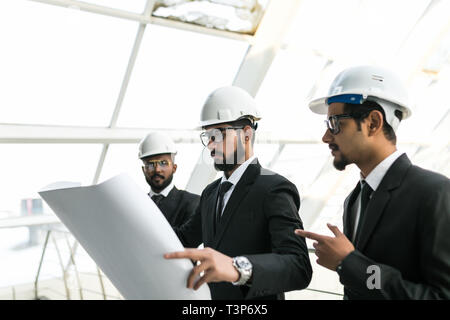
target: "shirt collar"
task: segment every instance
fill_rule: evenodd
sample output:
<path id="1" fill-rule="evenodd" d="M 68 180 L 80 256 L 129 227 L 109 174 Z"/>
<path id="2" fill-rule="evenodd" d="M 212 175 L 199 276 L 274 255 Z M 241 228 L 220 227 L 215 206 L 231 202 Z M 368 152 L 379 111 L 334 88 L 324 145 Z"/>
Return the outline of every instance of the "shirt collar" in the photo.
<path id="1" fill-rule="evenodd" d="M 168 186 L 159 193 L 155 193 L 152 189 L 150 189 L 149 196 L 152 197 L 154 195 L 164 195 L 162 196 L 167 197 L 170 192 L 174 187 L 174 185 L 173 180 Z"/>
<path id="2" fill-rule="evenodd" d="M 384 177 L 386 173 L 391 166 L 404 152 L 397 150 L 387 157 L 376 166 L 369 174 L 365 179 L 360 172 L 360 181 L 362 186 L 362 180 L 365 180 L 374 191 L 376 190 Z"/>
<path id="3" fill-rule="evenodd" d="M 230 182 L 234 185 L 236 185 L 239 181 L 249 165 L 256 159 L 256 156 L 252 156 L 239 166 L 231 175 L 228 179 L 225 176 L 225 174 L 222 178 L 221 183 L 225 182 L 226 181 Z"/>

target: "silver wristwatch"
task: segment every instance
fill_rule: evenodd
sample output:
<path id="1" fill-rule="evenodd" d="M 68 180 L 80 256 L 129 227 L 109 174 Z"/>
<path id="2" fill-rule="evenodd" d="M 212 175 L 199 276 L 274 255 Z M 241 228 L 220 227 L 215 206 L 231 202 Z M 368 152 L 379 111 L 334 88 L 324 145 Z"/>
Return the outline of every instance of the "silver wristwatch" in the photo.
<path id="1" fill-rule="evenodd" d="M 242 285 L 246 284 L 249 279 L 251 278 L 252 274 L 252 265 L 250 261 L 246 257 L 242 256 L 238 256 L 233 258 L 233 265 L 237 270 L 240 274 L 240 278 L 236 282 L 232 282 L 233 285 Z"/>

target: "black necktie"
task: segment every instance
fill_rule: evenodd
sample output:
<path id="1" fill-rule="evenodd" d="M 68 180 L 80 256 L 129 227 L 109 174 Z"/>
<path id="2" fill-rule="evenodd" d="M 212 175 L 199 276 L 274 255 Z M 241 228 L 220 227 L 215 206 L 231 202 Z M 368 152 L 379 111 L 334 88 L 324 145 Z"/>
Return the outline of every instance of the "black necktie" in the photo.
<path id="1" fill-rule="evenodd" d="M 153 195 L 151 198 L 155 203 L 159 208 L 159 205 L 161 201 L 164 197 L 163 195 Z"/>
<path id="2" fill-rule="evenodd" d="M 223 201 L 225 193 L 234 185 L 230 182 L 226 181 L 222 183 L 221 183 L 219 187 L 218 198 L 217 202 L 216 221 L 216 225 L 220 222 L 221 214 L 222 216 L 223 205 Z"/>
<path id="3" fill-rule="evenodd" d="M 361 196 L 361 200 L 360 215 L 358 224 L 356 232 L 355 243 L 359 237 L 360 230 L 363 224 L 367 206 L 370 199 L 370 195 L 371 195 L 373 191 L 369 184 L 364 180 L 362 182 Z"/>

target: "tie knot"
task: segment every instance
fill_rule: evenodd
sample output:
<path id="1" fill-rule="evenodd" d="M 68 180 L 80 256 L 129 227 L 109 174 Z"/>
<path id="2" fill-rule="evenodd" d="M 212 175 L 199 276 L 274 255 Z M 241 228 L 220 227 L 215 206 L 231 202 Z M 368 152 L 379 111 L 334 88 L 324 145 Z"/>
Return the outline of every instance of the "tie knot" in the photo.
<path id="1" fill-rule="evenodd" d="M 219 195 L 222 196 L 234 185 L 230 182 L 226 181 L 222 183 L 221 182 L 219 189 Z"/>
<path id="2" fill-rule="evenodd" d="M 368 183 L 364 180 L 362 180 L 362 184 L 361 193 L 365 195 L 369 195 L 371 194 L 373 190 Z"/>
<path id="3" fill-rule="evenodd" d="M 362 182 L 361 193 L 361 198 L 364 199 L 370 199 L 370 195 L 372 194 L 373 190 L 370 186 L 366 181 L 367 180 L 363 180 Z"/>
<path id="4" fill-rule="evenodd" d="M 164 197 L 163 195 L 154 195 L 150 198 L 158 205 L 159 203 Z"/>

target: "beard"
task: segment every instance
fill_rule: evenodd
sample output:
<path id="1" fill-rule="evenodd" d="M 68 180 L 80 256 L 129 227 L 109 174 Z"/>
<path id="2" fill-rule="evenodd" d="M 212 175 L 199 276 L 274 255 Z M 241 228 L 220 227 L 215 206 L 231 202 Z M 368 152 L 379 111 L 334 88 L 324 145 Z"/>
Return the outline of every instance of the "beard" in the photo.
<path id="1" fill-rule="evenodd" d="M 154 192 L 158 193 L 165 189 L 172 181 L 173 179 L 173 173 L 168 177 L 165 180 L 163 176 L 155 173 L 154 175 L 148 176 L 145 177 L 147 182 L 151 187 Z M 161 178 L 163 182 L 157 183 L 153 180 L 153 177 L 157 177 L 156 176 Z"/>
<path id="2" fill-rule="evenodd" d="M 224 163 L 220 164 L 214 163 L 214 167 L 217 171 L 221 171 L 228 172 L 233 170 L 237 165 L 233 164 Z"/>
<path id="3" fill-rule="evenodd" d="M 217 171 L 221 171 L 228 172 L 233 170 L 236 168 L 245 161 L 245 149 L 244 144 L 239 139 L 237 144 L 236 149 L 230 157 L 225 157 L 222 153 L 222 159 L 221 163 L 218 163 L 214 162 L 214 167 Z M 214 155 L 216 151 L 214 151 L 210 154 Z"/>
<path id="4" fill-rule="evenodd" d="M 343 171 L 350 162 L 348 158 L 340 152 L 339 152 L 340 156 L 340 158 L 339 158 L 335 155 L 334 157 L 333 164 L 336 169 L 340 171 Z M 339 147 L 335 144 L 333 144 L 329 147 L 334 151 L 339 151 L 339 149 Z"/>
<path id="5" fill-rule="evenodd" d="M 334 167 L 338 170 L 341 171 L 345 170 L 346 167 L 349 163 L 348 159 L 344 156 L 343 156 L 339 159 L 335 158 L 333 162 Z"/>

